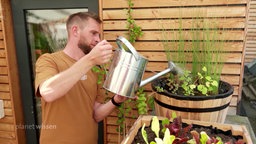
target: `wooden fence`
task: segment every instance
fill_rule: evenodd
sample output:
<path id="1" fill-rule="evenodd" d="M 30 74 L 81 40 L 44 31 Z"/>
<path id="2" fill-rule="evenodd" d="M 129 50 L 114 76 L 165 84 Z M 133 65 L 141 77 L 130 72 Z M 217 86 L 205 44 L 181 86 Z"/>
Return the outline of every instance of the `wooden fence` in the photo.
<path id="1" fill-rule="evenodd" d="M 170 29 L 175 29 L 171 33 L 179 29 L 179 19 L 182 14 L 182 19 L 183 29 L 185 29 L 188 35 L 190 30 L 192 29 L 192 20 L 200 14 L 206 21 L 217 21 L 218 23 L 217 27 L 225 29 L 218 35 L 221 35 L 222 40 L 225 40 L 223 51 L 223 55 L 226 59 L 222 73 L 221 79 L 232 84 L 235 89 L 229 109 L 229 114 L 236 114 L 237 105 L 241 97 L 241 91 L 245 50 L 244 45 L 245 41 L 246 25 L 248 6 L 248 0 L 194 0 L 193 2 L 190 0 L 131 0 L 134 4 L 132 14 L 133 18 L 135 19 L 135 23 L 141 27 L 144 34 L 135 42 L 134 46 L 140 54 L 146 57 L 149 61 L 144 76 L 145 78 L 154 74 L 151 72 L 157 72 L 163 70 L 167 67 L 167 61 L 161 41 L 163 40 L 161 31 L 162 27 L 159 24 L 169 25 Z M 103 20 L 103 38 L 111 42 L 116 48 L 115 39 L 119 36 L 127 37 L 126 19 L 127 17 L 125 9 L 128 7 L 128 0 L 99 0 L 100 6 L 99 12 Z M 118 143 L 118 140 L 123 138 L 117 136 L 116 128 L 117 112 L 115 111 L 110 116 L 105 119 L 105 143 L 111 144 L 112 143 Z M 138 117 L 136 109 L 133 110 L 127 117 L 128 128 L 135 120 L 133 116 Z M 152 91 L 149 84 L 145 86 L 145 87 L 148 92 Z"/>
<path id="2" fill-rule="evenodd" d="M 25 131 L 23 121 L 23 113 L 21 105 L 21 99 L 19 88 L 19 83 L 18 78 L 17 67 L 15 47 L 14 42 L 12 18 L 10 6 L 10 0 L 1 0 L 0 5 L 0 99 L 4 101 L 4 111 L 5 115 L 0 121 L 0 144 L 25 144 Z"/>

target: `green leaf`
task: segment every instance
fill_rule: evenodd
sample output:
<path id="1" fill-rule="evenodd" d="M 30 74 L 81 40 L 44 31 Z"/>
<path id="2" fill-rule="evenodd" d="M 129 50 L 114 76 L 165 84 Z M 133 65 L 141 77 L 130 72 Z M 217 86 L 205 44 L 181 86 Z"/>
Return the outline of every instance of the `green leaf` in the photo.
<path id="1" fill-rule="evenodd" d="M 160 128 L 159 120 L 158 120 L 157 116 L 153 116 L 151 126 L 151 130 L 154 131 L 154 132 L 157 137 L 158 138 L 159 138 L 159 134 Z"/>
<path id="2" fill-rule="evenodd" d="M 165 118 L 166 119 L 163 119 L 161 124 L 163 127 L 164 128 L 160 131 L 164 133 L 166 129 L 165 125 L 169 125 L 170 123 L 169 119 Z"/>
<path id="3" fill-rule="evenodd" d="M 166 129 L 164 136 L 163 141 L 164 144 L 172 144 L 171 141 L 170 133 L 169 129 Z"/>
<path id="4" fill-rule="evenodd" d="M 209 91 L 213 91 L 214 90 L 213 87 L 209 87 L 208 90 Z"/>
<path id="5" fill-rule="evenodd" d="M 203 87 L 202 94 L 206 95 L 208 91 L 206 87 Z"/>
<path id="6" fill-rule="evenodd" d="M 202 71 L 206 72 L 207 70 L 208 69 L 204 66 L 202 69 Z"/>
<path id="7" fill-rule="evenodd" d="M 197 74 L 200 80 L 201 79 L 203 78 L 203 77 L 201 73 L 199 71 Z"/>
<path id="8" fill-rule="evenodd" d="M 218 87 L 218 83 L 215 79 L 211 84 L 216 87 Z"/>
<path id="9" fill-rule="evenodd" d="M 148 144 L 148 140 L 146 131 L 145 130 L 145 123 L 144 123 L 142 128 L 141 131 L 143 138 L 146 143 L 147 144 Z"/>
<path id="10" fill-rule="evenodd" d="M 189 144 L 197 144 L 195 139 L 191 139 L 186 142 Z"/>
<path id="11" fill-rule="evenodd" d="M 203 131 L 201 132 L 200 133 L 200 140 L 201 144 L 206 144 L 206 143 L 209 138 L 210 137 L 206 134 L 207 133 Z"/>
<path id="12" fill-rule="evenodd" d="M 188 86 L 191 88 L 189 89 L 193 89 L 196 88 L 196 85 L 192 84 Z"/>
<path id="13" fill-rule="evenodd" d="M 175 119 L 177 116 L 175 112 L 172 112 L 172 119 Z M 169 124 L 169 123 L 168 122 L 168 124 Z"/>
<path id="14" fill-rule="evenodd" d="M 197 89 L 200 91 L 202 91 L 203 87 L 203 85 L 198 85 Z"/>
<path id="15" fill-rule="evenodd" d="M 210 82 L 206 81 L 208 82 L 205 83 L 206 87 L 210 87 Z"/>
<path id="16" fill-rule="evenodd" d="M 170 144 L 172 144 L 176 138 L 175 135 L 171 135 L 170 138 Z"/>
<path id="17" fill-rule="evenodd" d="M 217 144 L 224 144 L 221 138 L 219 137 L 215 138 L 220 141 L 217 142 Z"/>
<path id="18" fill-rule="evenodd" d="M 155 138 L 156 143 L 159 144 L 164 144 L 163 140 L 159 138 Z"/>
<path id="19" fill-rule="evenodd" d="M 210 76 L 206 76 L 205 78 L 207 81 L 211 81 L 211 77 Z"/>
<path id="20" fill-rule="evenodd" d="M 206 87 L 203 85 L 198 85 L 197 89 L 204 95 L 206 95 L 208 91 Z"/>

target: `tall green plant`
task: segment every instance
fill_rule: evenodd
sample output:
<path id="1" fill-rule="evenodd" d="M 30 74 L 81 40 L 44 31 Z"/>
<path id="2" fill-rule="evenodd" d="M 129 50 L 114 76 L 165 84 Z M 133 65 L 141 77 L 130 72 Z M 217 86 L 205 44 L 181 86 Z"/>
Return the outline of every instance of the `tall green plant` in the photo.
<path id="1" fill-rule="evenodd" d="M 142 36 L 143 34 L 143 33 L 140 26 L 138 26 L 135 22 L 134 18 L 132 17 L 132 13 L 133 9 L 132 8 L 134 5 L 134 3 L 132 3 L 132 0 L 128 0 L 127 18 L 127 24 L 129 39 L 130 42 L 133 43 L 137 40 L 137 38 Z"/>
<path id="2" fill-rule="evenodd" d="M 183 21 L 182 17 L 179 17 L 179 25 L 178 29 L 171 29 L 169 30 L 165 28 L 162 29 L 163 45 L 168 61 L 170 60 L 175 62 L 175 63 L 183 68 L 187 69 L 187 75 L 174 76 L 171 74 L 169 78 L 173 80 L 168 80 L 176 92 L 180 86 L 184 89 L 191 89 L 188 93 L 193 93 L 194 90 L 197 90 L 196 85 L 207 85 L 209 81 L 213 80 L 219 82 L 223 65 L 222 50 L 224 42 L 220 36 L 220 32 L 221 34 L 223 30 L 217 27 L 217 21 L 213 22 L 215 20 L 204 19 L 199 15 L 192 19 L 191 30 L 187 30 L 183 28 Z M 218 87 L 210 92 L 215 94 L 218 93 Z M 190 37 L 184 35 L 187 33 L 190 33 Z M 173 35 L 167 35 L 171 31 Z M 207 70 L 202 72 L 201 72 L 203 68 Z M 209 78 L 210 76 L 211 80 L 207 79 L 202 79 L 205 78 Z M 187 67 L 191 64 L 191 68 Z M 201 75 L 202 78 L 199 78 L 199 75 Z M 191 83 L 186 82 L 189 80 Z M 168 40 L 172 38 L 174 40 Z"/>
<path id="3" fill-rule="evenodd" d="M 169 29 L 167 26 L 167 28 L 162 25 L 162 44 L 166 55 L 167 61 L 172 61 L 176 62 L 179 66 L 180 67 L 184 68 L 186 63 L 186 55 L 183 53 L 186 53 L 185 46 L 185 36 L 183 30 L 182 17 L 179 17 L 178 22 L 179 26 L 177 30 L 173 28 L 171 28 L 171 24 Z"/>
<path id="4" fill-rule="evenodd" d="M 203 18 L 198 17 L 194 19 L 193 18 L 192 39 L 192 70 L 193 79 L 197 79 L 198 77 L 198 72 L 204 67 L 208 70 L 202 73 L 203 77 L 207 77 L 209 76 L 213 79 L 217 81 L 221 80 L 220 79 L 221 72 L 223 67 L 223 60 L 221 51 L 223 46 L 223 42 L 219 36 L 218 36 L 221 31 L 221 30 L 217 28 L 217 24 L 215 22 L 211 22 L 203 19 Z M 218 86 L 214 91 L 213 93 L 217 93 L 218 91 Z M 205 83 L 206 81 L 201 80 L 200 83 Z"/>

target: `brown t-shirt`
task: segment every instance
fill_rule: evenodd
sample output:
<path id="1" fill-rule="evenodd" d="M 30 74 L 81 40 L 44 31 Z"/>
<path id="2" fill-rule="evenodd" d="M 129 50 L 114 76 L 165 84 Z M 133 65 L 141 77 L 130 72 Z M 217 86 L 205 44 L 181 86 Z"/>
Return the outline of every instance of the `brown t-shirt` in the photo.
<path id="1" fill-rule="evenodd" d="M 97 75 L 91 71 L 89 71 L 80 79 L 70 90 L 66 95 L 50 103 L 46 102 L 41 98 L 42 106 L 42 123 L 40 139 L 40 144 L 96 144 L 98 137 L 98 124 L 94 121 L 93 116 L 93 107 L 96 100 L 101 103 L 104 101 L 104 97 L 98 95 Z M 38 90 L 40 84 L 49 78 L 67 69 L 73 65 L 76 61 L 68 56 L 62 51 L 51 54 L 45 54 L 40 57 L 36 63 L 36 75 L 35 84 L 36 92 L 37 96 L 40 96 Z"/>

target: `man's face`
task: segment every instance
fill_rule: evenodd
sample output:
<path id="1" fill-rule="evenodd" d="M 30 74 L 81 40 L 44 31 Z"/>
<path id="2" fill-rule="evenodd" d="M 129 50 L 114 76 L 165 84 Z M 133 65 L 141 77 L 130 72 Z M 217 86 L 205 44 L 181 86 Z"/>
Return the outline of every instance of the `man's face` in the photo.
<path id="1" fill-rule="evenodd" d="M 78 47 L 85 53 L 83 54 L 88 54 L 92 49 L 93 48 L 95 47 L 100 40 L 100 24 L 98 24 L 95 20 L 91 19 L 89 19 L 86 26 L 81 30 L 80 37 L 78 44 Z"/>

